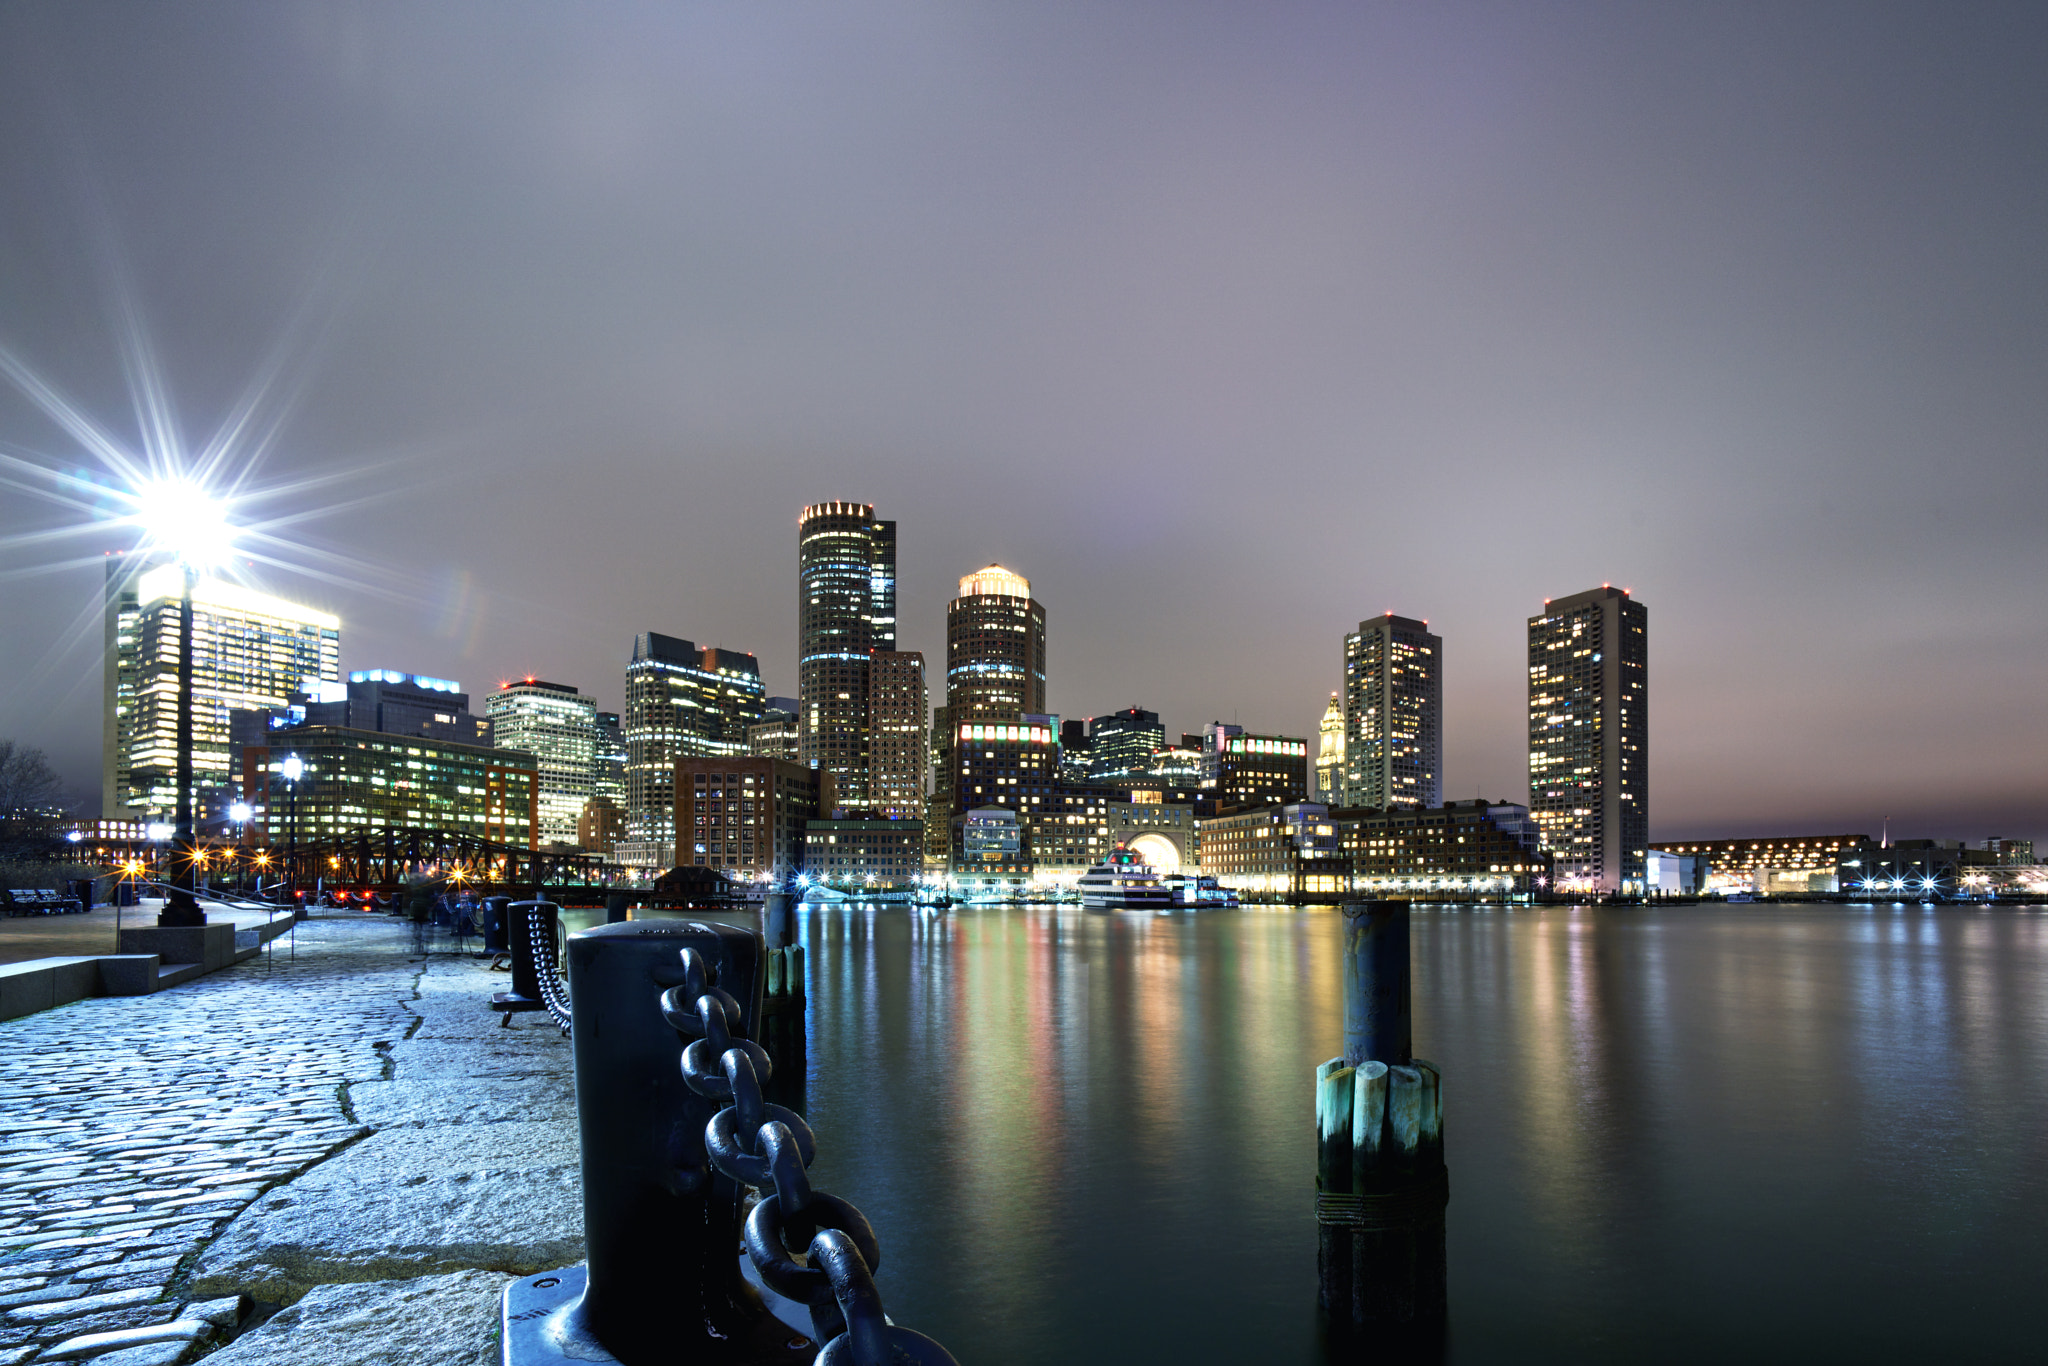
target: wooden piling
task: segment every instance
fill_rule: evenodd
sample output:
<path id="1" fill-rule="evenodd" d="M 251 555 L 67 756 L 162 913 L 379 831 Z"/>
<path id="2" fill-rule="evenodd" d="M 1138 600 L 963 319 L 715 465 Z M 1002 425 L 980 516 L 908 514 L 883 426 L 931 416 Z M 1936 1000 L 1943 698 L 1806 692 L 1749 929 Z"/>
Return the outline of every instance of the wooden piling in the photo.
<path id="1" fill-rule="evenodd" d="M 1339 1327 L 1398 1326 L 1428 1327 L 1442 1322 L 1446 1308 L 1444 1217 L 1448 1188 L 1443 1156 L 1441 1075 L 1435 1065 L 1409 1057 L 1407 903 L 1346 905 L 1346 1055 L 1317 1068 L 1319 1300 Z M 1352 1056 L 1354 1047 L 1378 1049 L 1390 1056 Z M 1331 1110 L 1343 1103 L 1349 1123 L 1337 1123 Z"/>
<path id="2" fill-rule="evenodd" d="M 1317 1148 L 1317 1202 L 1319 1210 L 1337 1204 L 1352 1191 L 1353 1070 L 1340 1059 L 1334 1059 L 1318 1067 L 1316 1092 Z M 1352 1272 L 1351 1240 L 1345 1227 L 1319 1220 L 1319 1300 L 1326 1309 L 1341 1310 L 1348 1304 L 1351 1294 Z"/>

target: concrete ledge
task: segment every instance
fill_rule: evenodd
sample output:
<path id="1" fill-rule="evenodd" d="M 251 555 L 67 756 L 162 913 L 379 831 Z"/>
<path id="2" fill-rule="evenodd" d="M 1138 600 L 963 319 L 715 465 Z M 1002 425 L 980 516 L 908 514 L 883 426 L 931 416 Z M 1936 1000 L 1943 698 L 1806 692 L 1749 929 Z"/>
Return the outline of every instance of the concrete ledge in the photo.
<path id="1" fill-rule="evenodd" d="M 11 1019 L 97 994 L 98 977 L 93 957 L 52 957 L 0 967 L 0 1019 Z"/>
<path id="2" fill-rule="evenodd" d="M 111 955 L 96 959 L 99 975 L 99 994 L 109 996 L 130 996 L 154 992 L 160 985 L 160 960 L 153 954 Z"/>
<path id="3" fill-rule="evenodd" d="M 236 926 L 231 922 L 225 921 L 196 926 L 145 926 L 122 929 L 118 946 L 123 954 L 156 954 L 164 964 L 201 964 L 204 971 L 213 971 L 230 965 L 235 959 Z"/>

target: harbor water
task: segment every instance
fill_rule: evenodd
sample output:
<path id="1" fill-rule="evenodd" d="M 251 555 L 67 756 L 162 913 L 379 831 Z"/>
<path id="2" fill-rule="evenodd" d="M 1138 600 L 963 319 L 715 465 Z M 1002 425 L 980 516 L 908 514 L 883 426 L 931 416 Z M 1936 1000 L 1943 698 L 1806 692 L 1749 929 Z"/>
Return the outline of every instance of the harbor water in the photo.
<path id="1" fill-rule="evenodd" d="M 1451 1362 L 2038 1360 L 2048 1308 L 2048 916 L 2035 908 L 1416 908 L 1412 925 L 1415 1045 L 1445 1076 Z M 1189 915 L 1102 914 L 1040 905 L 951 910 L 845 904 L 801 909 L 811 975 L 808 1114 L 821 1139 L 815 1182 L 856 1202 L 875 1224 L 885 1255 L 880 1282 L 893 1317 L 939 1338 L 965 1362 L 1322 1362 L 1330 1350 L 1315 1307 L 1312 1069 L 1340 1050 L 1339 930 L 1335 908 L 1254 908 Z"/>

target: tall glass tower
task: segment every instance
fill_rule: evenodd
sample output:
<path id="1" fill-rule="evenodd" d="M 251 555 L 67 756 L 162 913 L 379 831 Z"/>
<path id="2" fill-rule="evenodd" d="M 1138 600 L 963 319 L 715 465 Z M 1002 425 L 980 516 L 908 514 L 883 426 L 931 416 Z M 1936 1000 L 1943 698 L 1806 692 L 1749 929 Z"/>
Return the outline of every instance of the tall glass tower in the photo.
<path id="1" fill-rule="evenodd" d="M 296 693 L 339 680 L 339 620 L 335 616 L 264 594 L 231 581 L 203 578 L 193 589 L 193 768 L 199 789 L 232 782 L 229 714 L 239 710 L 285 707 Z M 172 813 L 176 804 L 179 608 L 184 576 L 174 564 L 141 570 L 124 560 L 109 559 L 105 588 L 106 710 L 103 733 L 112 749 L 103 767 L 105 813 L 113 817 Z"/>
<path id="2" fill-rule="evenodd" d="M 830 501 L 804 508 L 799 527 L 799 747 L 804 763 L 833 773 L 840 803 L 861 808 L 871 804 L 871 656 L 896 648 L 896 523 L 875 518 L 873 505 Z"/>
<path id="3" fill-rule="evenodd" d="M 1441 736 L 1442 642 L 1422 621 L 1389 614 L 1361 622 L 1358 631 L 1345 637 L 1343 766 L 1345 806 L 1384 809 L 1392 807 L 1435 807 L 1442 804 Z"/>
<path id="4" fill-rule="evenodd" d="M 1643 890 L 1647 845 L 1647 628 L 1645 607 L 1623 590 L 1606 586 L 1546 602 L 1544 613 L 1528 620 L 1530 806 L 1560 890 L 1628 894 Z"/>

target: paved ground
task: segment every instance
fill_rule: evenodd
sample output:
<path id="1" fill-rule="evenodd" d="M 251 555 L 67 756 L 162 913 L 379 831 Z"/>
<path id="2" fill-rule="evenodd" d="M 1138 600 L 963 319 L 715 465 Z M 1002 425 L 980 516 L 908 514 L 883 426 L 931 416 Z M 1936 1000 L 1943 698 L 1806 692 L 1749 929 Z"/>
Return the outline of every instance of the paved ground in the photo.
<path id="1" fill-rule="evenodd" d="M 140 906 L 123 908 L 100 907 L 88 912 L 64 915 L 0 917 L 0 966 L 47 957 L 117 954 L 116 924 L 129 928 L 154 925 L 162 903 L 153 899 Z M 209 920 L 231 920 L 241 929 L 262 924 L 268 918 L 264 912 L 230 909 L 209 902 Z"/>
<path id="2" fill-rule="evenodd" d="M 496 1297 L 508 1276 L 573 1263 L 582 1257 L 568 1041 L 534 1016 L 503 1032 L 482 1002 L 506 981 L 472 958 L 412 956 L 406 927 L 357 915 L 314 920 L 300 928 L 295 963 L 286 949 L 153 996 L 88 1000 L 0 1024 L 0 1364 L 89 1359 L 110 1366 L 173 1366 L 232 1339 L 207 1359 L 218 1366 L 487 1363 L 495 1360 Z"/>

